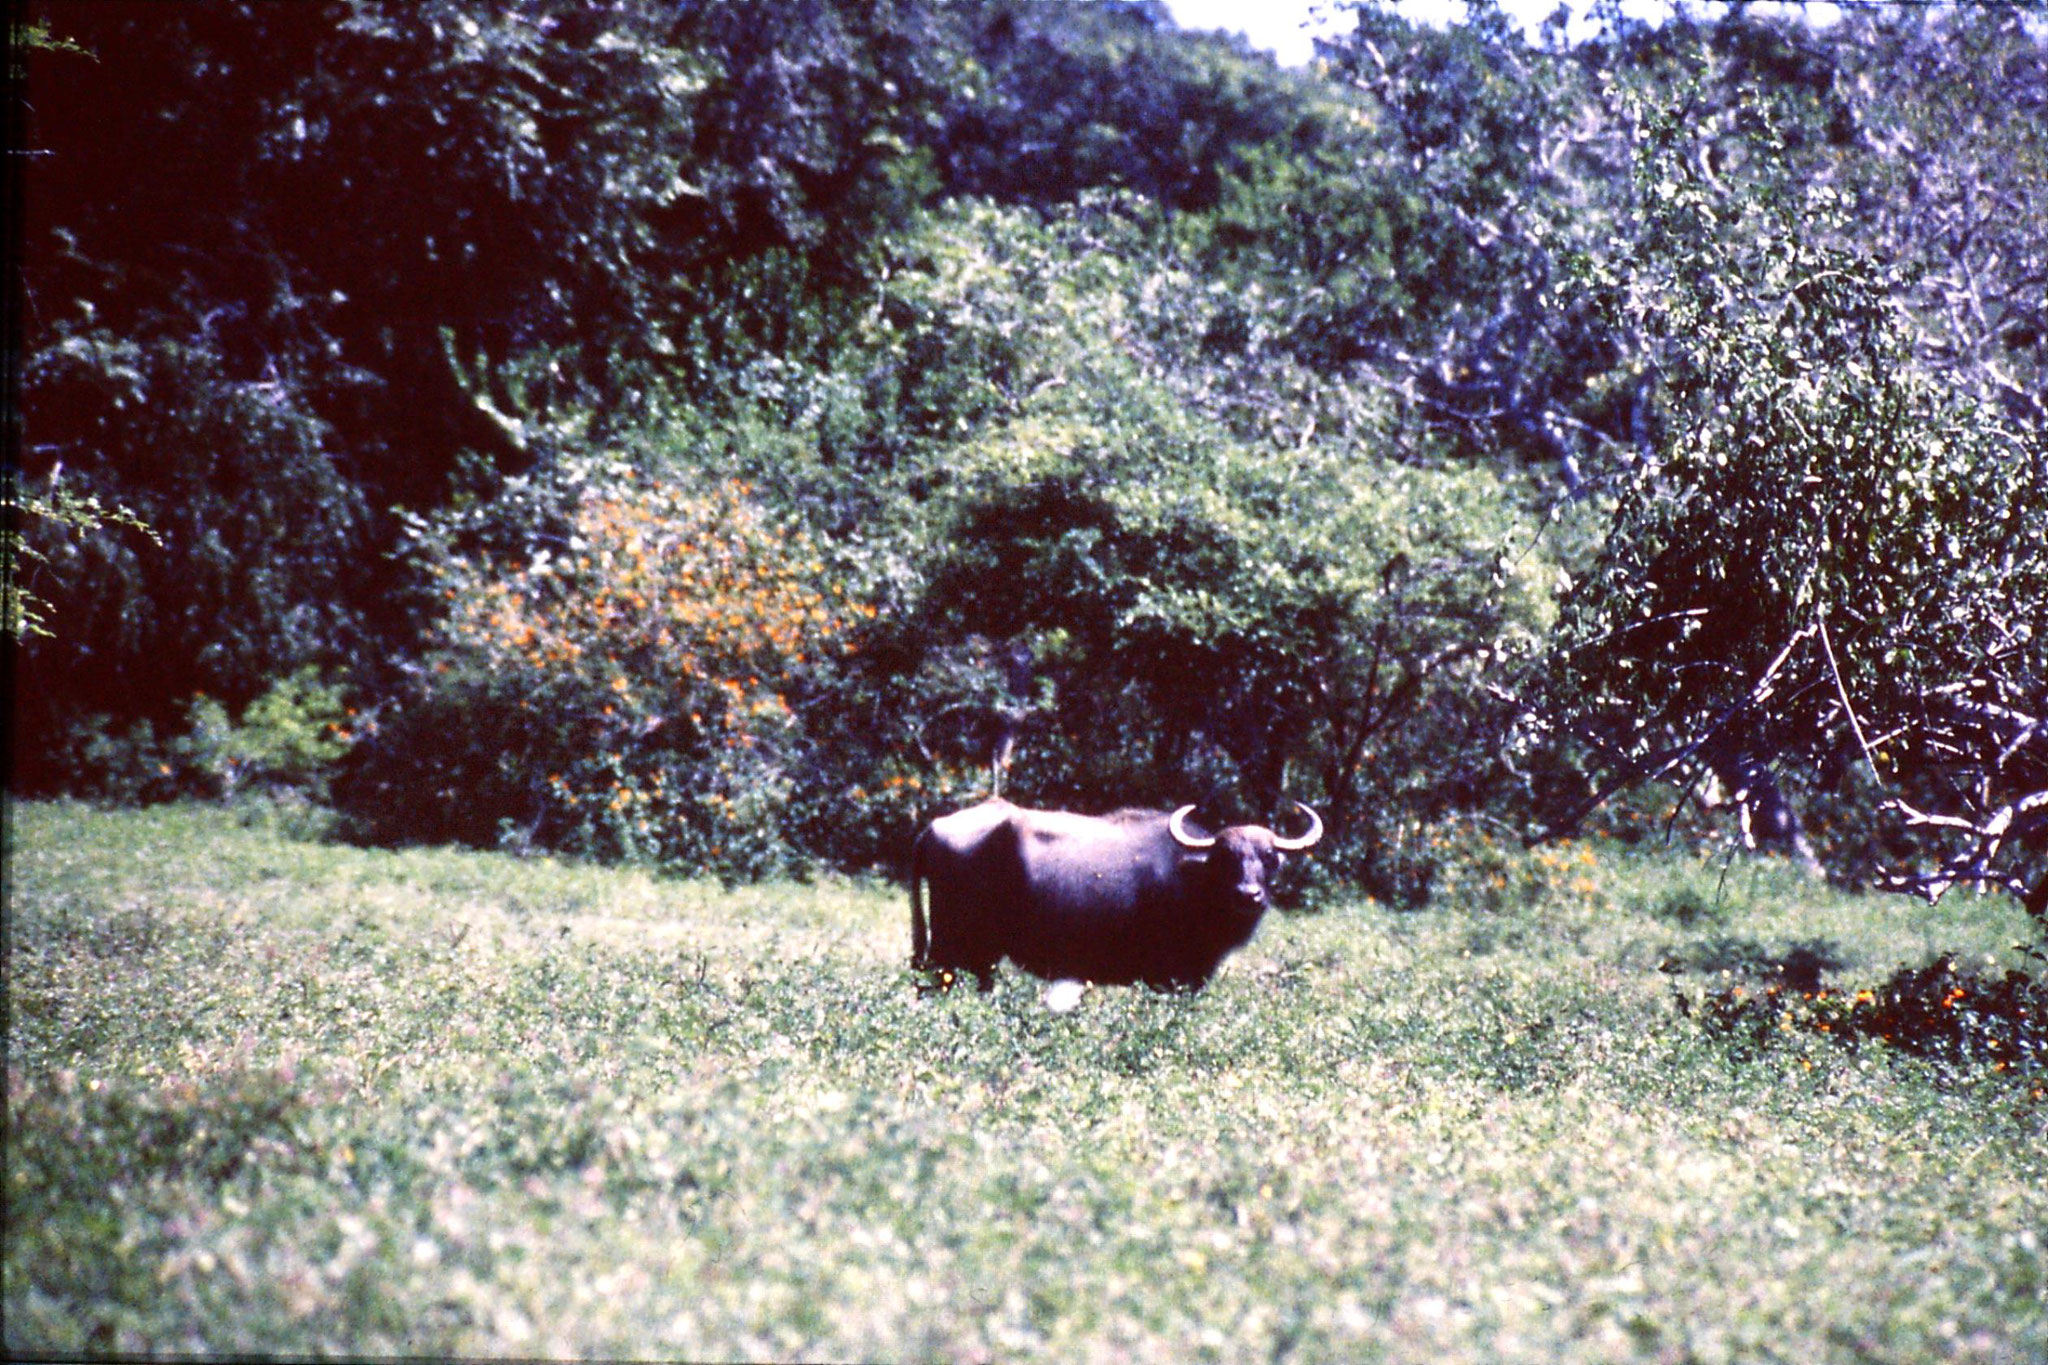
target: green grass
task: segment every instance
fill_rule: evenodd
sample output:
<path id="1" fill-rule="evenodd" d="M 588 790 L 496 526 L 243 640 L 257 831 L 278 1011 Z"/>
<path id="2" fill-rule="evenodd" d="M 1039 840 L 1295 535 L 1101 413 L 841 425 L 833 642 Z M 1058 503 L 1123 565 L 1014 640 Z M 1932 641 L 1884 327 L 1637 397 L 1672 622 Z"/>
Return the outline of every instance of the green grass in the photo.
<path id="1" fill-rule="evenodd" d="M 1039 984 L 1006 969 L 997 991 L 920 998 L 907 971 L 907 913 L 896 888 L 836 881 L 738 890 L 480 853 L 365 851 L 291 840 L 202 807 L 123 812 L 28 804 L 11 827 L 5 1346 L 11 1351 L 861 1360 L 2038 1361 L 2048 1357 L 2048 1111 L 2035 1076 L 1970 1072 L 1800 1035 L 1751 1056 L 1704 1032 L 1674 999 L 1762 973 L 1802 946 L 1849 988 L 1949 951 L 1980 970 L 2019 965 L 2026 919 L 2008 903 L 1956 896 L 1937 908 L 1837 894 L 1784 869 L 1572 848 L 1484 863 L 1457 905 L 1406 915 L 1362 904 L 1272 920 L 1199 998 L 1097 989 L 1069 1016 L 1042 1009 Z"/>

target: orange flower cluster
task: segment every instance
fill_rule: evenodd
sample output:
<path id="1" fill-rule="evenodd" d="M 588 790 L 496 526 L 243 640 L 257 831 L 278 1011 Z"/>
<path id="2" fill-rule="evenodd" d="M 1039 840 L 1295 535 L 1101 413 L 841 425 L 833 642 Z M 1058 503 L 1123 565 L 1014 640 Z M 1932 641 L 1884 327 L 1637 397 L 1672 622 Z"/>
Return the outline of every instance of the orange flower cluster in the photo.
<path id="1" fill-rule="evenodd" d="M 771 524 L 739 483 L 726 483 L 699 494 L 643 485 L 589 495 L 574 515 L 572 553 L 561 560 L 547 555 L 456 597 L 447 629 L 453 641 L 491 656 L 492 662 L 542 671 L 596 668 L 621 695 L 641 686 L 720 681 L 756 688 L 836 647 L 855 613 L 842 587 L 821 587 L 824 567 L 798 538 Z"/>
<path id="2" fill-rule="evenodd" d="M 1734 985 L 1706 995 L 1696 1006 L 1681 993 L 1681 1007 L 1696 1012 L 1710 1031 L 1761 1046 L 1806 1033 L 1821 1036 L 1852 1049 L 1869 1039 L 1952 1066 L 1985 1067 L 1994 1074 L 2020 1073 L 2033 1084 L 2048 1070 L 2048 1039 L 2041 1027 L 2048 986 L 2015 969 L 1998 978 L 1959 971 L 1952 959 L 1943 959 L 1920 969 L 1901 969 L 1880 987 L 1845 993 L 1823 986 L 1800 990 L 1782 980 L 1753 993 Z"/>
<path id="3" fill-rule="evenodd" d="M 775 755 L 786 750 L 798 722 L 789 700 L 804 670 L 850 648 L 852 626 L 873 611 L 851 601 L 805 536 L 770 519 L 745 485 L 734 481 L 683 487 L 641 479 L 590 492 L 571 514 L 567 553 L 536 554 L 531 563 L 484 570 L 458 560 L 448 572 L 453 591 L 443 629 L 445 651 L 468 673 L 514 694 L 560 748 L 547 759 L 547 798 L 576 821 L 605 831 L 602 851 L 670 857 L 691 828 L 705 851 L 730 844 L 783 784 Z"/>

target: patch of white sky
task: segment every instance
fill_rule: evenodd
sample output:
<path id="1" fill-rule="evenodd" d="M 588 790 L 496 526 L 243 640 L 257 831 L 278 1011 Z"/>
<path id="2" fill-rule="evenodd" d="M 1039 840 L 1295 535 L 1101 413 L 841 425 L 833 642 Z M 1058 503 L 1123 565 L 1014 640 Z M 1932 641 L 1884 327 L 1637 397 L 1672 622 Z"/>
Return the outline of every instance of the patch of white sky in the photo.
<path id="1" fill-rule="evenodd" d="M 1302 67 L 1313 57 L 1312 38 L 1349 32 L 1354 25 L 1354 8 L 1321 0 L 1165 0 L 1177 24 L 1185 30 L 1219 30 L 1242 33 L 1253 47 L 1273 52 L 1283 66 Z M 1434 24 L 1448 24 L 1462 19 L 1467 9 L 1463 0 L 1398 0 L 1393 8 L 1409 19 Z M 1544 22 L 1559 8 L 1559 0 L 1501 0 L 1502 9 L 1533 39 Z M 1786 11 L 1799 13 L 1816 26 L 1834 22 L 1840 11 L 1833 3 L 1764 3 L 1751 6 L 1755 13 Z M 1675 0 L 1623 0 L 1623 11 L 1631 17 L 1655 24 L 1670 16 L 1678 6 Z M 1593 0 L 1566 0 L 1572 16 L 1566 31 L 1569 40 L 1577 41 L 1594 31 L 1588 17 Z M 1709 0 L 1687 6 L 1695 13 L 1708 14 L 1726 6 Z"/>

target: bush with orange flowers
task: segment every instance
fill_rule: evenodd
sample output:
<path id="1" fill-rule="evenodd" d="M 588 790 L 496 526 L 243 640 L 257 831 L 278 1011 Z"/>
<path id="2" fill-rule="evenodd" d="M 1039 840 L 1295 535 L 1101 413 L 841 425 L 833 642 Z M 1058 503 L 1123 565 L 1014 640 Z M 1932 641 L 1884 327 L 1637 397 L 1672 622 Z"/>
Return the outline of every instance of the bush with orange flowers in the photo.
<path id="1" fill-rule="evenodd" d="M 820 552 L 800 530 L 771 516 L 747 485 L 734 481 L 663 481 L 618 463 L 564 471 L 549 490 L 514 489 L 491 513 L 499 533 L 513 508 L 530 507 L 537 518 L 512 550 L 472 525 L 423 529 L 422 541 L 443 605 L 437 639 L 414 695 L 383 722 L 374 758 L 345 792 L 371 838 L 443 838 L 708 870 L 733 878 L 788 871 L 795 856 L 784 836 L 784 815 L 806 741 L 798 712 L 816 667 L 842 653 L 861 609 L 828 580 Z"/>
<path id="2" fill-rule="evenodd" d="M 1869 1040 L 1924 1057 L 1947 1070 L 2011 1075 L 2033 1085 L 2048 1077 L 2048 982 L 2016 968 L 1996 977 L 1960 968 L 1952 956 L 1943 956 L 1921 968 L 1900 968 L 1878 987 L 1851 992 L 1810 982 L 1807 990 L 1781 977 L 1755 990 L 1736 985 L 1707 993 L 1696 1002 L 1681 992 L 1680 1009 L 1696 1015 L 1708 1030 L 1746 1051 L 1759 1051 L 1796 1038 L 1825 1038 L 1853 1050 Z"/>

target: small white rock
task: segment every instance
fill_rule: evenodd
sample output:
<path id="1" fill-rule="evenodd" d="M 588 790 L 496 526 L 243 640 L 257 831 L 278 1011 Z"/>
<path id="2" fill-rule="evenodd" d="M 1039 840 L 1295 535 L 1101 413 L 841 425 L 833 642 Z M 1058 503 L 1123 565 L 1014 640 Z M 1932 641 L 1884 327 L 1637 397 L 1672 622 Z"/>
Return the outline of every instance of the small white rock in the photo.
<path id="1" fill-rule="evenodd" d="M 1053 983 L 1045 992 L 1044 1005 L 1051 1012 L 1064 1014 L 1078 1007 L 1086 988 L 1085 982 L 1072 979 L 1063 979 Z"/>

